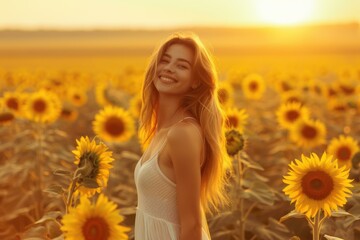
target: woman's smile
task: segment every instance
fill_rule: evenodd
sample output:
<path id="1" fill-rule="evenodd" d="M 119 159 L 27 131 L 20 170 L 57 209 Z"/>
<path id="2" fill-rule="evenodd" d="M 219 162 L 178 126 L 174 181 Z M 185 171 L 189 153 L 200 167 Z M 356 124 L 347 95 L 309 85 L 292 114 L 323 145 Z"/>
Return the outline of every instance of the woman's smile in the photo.
<path id="1" fill-rule="evenodd" d="M 173 77 L 167 75 L 161 74 L 160 73 L 159 78 L 161 81 L 162 82 L 166 84 L 171 84 L 179 82 Z"/>

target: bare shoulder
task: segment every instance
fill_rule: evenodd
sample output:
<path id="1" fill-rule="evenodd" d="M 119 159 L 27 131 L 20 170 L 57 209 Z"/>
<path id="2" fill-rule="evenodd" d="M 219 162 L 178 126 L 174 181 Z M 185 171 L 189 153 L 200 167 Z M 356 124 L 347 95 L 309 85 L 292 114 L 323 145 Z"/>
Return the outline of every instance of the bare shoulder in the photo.
<path id="1" fill-rule="evenodd" d="M 175 144 L 181 143 L 182 144 L 194 144 L 201 143 L 202 141 L 202 136 L 201 129 L 200 125 L 196 122 L 195 121 L 187 120 L 188 121 L 183 121 L 179 123 L 170 130 L 168 134 L 168 139 L 170 143 Z"/>
<path id="2" fill-rule="evenodd" d="M 184 176 L 189 176 L 192 168 L 195 176 L 201 166 L 202 161 L 202 154 L 203 140 L 202 136 L 200 132 L 200 126 L 195 124 L 194 125 L 195 121 L 190 122 L 184 121 L 178 124 L 172 128 L 168 134 L 169 152 L 170 157 L 173 163 L 175 171 L 175 175 L 177 176 L 177 182 L 182 180 L 179 177 L 186 173 Z"/>

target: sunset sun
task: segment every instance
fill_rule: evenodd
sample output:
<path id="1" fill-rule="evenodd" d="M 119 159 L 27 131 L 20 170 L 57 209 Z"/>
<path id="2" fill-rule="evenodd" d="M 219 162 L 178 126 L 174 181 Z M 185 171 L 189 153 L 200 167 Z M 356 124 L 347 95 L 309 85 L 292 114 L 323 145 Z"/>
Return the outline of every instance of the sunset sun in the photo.
<path id="1" fill-rule="evenodd" d="M 291 1 L 287 0 L 276 0 L 272 1 L 264 0 L 254 0 L 256 14 L 259 20 L 266 24 L 273 25 L 293 25 L 305 23 L 311 20 L 314 8 L 314 1 L 310 0 L 301 0 L 303 1 L 295 0 Z"/>

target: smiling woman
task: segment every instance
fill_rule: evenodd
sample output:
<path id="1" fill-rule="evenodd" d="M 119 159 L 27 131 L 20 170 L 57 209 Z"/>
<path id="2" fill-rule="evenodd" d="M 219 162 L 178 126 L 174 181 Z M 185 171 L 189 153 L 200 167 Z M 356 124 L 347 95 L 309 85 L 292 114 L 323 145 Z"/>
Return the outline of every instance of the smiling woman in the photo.
<path id="1" fill-rule="evenodd" d="M 312 15 L 314 11 L 315 5 L 313 0 L 297 0 L 293 1 L 283 0 L 267 1 L 269 0 L 255 0 L 254 3 L 255 10 L 258 18 L 266 24 L 275 25 L 291 25 L 300 24 L 311 21 Z"/>

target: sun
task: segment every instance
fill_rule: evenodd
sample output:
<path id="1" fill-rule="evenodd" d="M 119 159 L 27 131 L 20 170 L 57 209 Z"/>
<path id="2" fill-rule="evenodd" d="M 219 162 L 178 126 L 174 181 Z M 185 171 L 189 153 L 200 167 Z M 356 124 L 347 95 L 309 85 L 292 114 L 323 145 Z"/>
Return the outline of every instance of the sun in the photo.
<path id="1" fill-rule="evenodd" d="M 313 14 L 315 6 L 313 0 L 275 0 L 271 1 L 267 0 L 254 0 L 255 7 L 255 11 L 259 20 L 267 25 L 295 25 L 304 23 L 309 22 Z"/>

